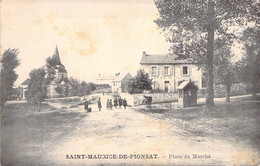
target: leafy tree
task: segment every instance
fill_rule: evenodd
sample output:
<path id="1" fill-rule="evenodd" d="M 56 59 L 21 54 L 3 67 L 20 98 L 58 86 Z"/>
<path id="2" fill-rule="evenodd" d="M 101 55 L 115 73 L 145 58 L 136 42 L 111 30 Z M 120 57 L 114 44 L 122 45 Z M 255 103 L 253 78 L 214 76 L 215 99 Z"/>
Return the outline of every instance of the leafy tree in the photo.
<path id="1" fill-rule="evenodd" d="M 47 92 L 47 83 L 45 77 L 46 73 L 44 69 L 42 68 L 38 68 L 40 69 L 35 69 L 31 71 L 29 75 L 30 75 L 30 80 L 31 80 L 28 86 L 28 90 L 26 96 L 25 96 L 27 100 L 30 105 L 30 106 L 34 105 L 34 109 L 36 104 L 39 104 L 39 112 L 41 109 L 41 105 L 42 101 L 46 98 Z"/>
<path id="2" fill-rule="evenodd" d="M 55 87 L 56 92 L 62 96 L 62 97 L 66 97 L 70 95 L 71 91 L 71 89 L 70 82 L 68 81 L 66 81 L 65 84 L 61 85 L 58 85 L 56 89 Z"/>
<path id="3" fill-rule="evenodd" d="M 259 25 L 257 26 L 248 28 L 243 31 L 243 35 L 241 39 L 244 44 L 244 48 L 245 52 L 244 56 L 241 61 L 241 68 L 242 72 L 243 80 L 252 84 L 252 95 L 255 99 L 256 95 L 256 91 L 257 83 L 258 79 L 260 79 L 260 68 L 259 70 L 260 62 L 260 27 Z"/>
<path id="4" fill-rule="evenodd" d="M 61 64 L 58 54 L 57 48 L 56 47 L 56 51 L 53 56 L 49 57 L 44 61 L 46 61 L 47 71 L 47 78 L 48 84 L 53 80 L 56 78 L 56 72 L 55 70 L 56 66 Z"/>
<path id="5" fill-rule="evenodd" d="M 8 99 L 8 98 L 11 94 L 13 90 L 14 82 L 17 80 L 18 76 L 15 71 L 14 71 L 16 67 L 20 65 L 20 59 L 19 61 L 18 56 L 19 52 L 18 49 L 12 49 L 8 48 L 3 54 L 1 58 L 1 101 L 2 105 L 4 105 Z"/>
<path id="6" fill-rule="evenodd" d="M 231 59 L 233 55 L 231 52 L 229 41 L 225 38 L 218 38 L 215 43 L 215 48 L 214 67 L 214 83 L 217 84 L 222 84 L 226 86 L 226 101 L 229 102 L 230 102 L 230 93 L 232 84 L 235 83 L 238 79 L 240 73 L 239 73 L 237 69 L 238 67 L 236 63 L 231 62 Z"/>
<path id="7" fill-rule="evenodd" d="M 129 93 L 132 94 L 137 93 L 141 93 L 145 90 L 152 90 L 152 79 L 150 79 L 148 73 L 145 73 L 143 69 L 141 69 L 137 71 L 137 75 L 132 79 L 129 85 Z"/>
<path id="8" fill-rule="evenodd" d="M 96 85 L 94 83 L 90 82 L 89 84 L 88 82 L 88 85 L 90 89 L 90 90 L 92 93 L 95 89 L 96 91 Z"/>
<path id="9" fill-rule="evenodd" d="M 255 0 L 240 1 L 224 0 L 210 0 L 206 1 L 202 0 L 155 0 L 155 3 L 160 15 L 158 19 L 154 21 L 165 33 L 167 41 L 173 43 L 170 51 L 175 54 L 180 58 L 191 58 L 195 62 L 204 66 L 205 65 L 207 90 L 206 104 L 209 108 L 214 105 L 213 76 L 213 65 L 214 45 L 215 35 L 224 35 L 231 39 L 235 37 L 233 31 L 230 32 L 229 27 L 233 27 L 237 25 L 242 26 L 251 21 L 259 21 L 258 17 L 259 15 L 259 2 Z"/>
<path id="10" fill-rule="evenodd" d="M 77 79 L 71 77 L 69 80 L 71 88 L 71 96 L 80 96 L 80 81 Z"/>
<path id="11" fill-rule="evenodd" d="M 65 84 L 61 85 L 60 85 L 55 89 L 57 93 L 64 97 L 67 96 L 81 96 L 88 95 L 93 91 L 96 89 L 95 84 L 91 83 L 87 83 L 84 81 L 80 82 L 79 80 L 72 77 L 70 77 L 66 82 L 65 80 Z"/>
<path id="12" fill-rule="evenodd" d="M 84 81 L 83 80 L 80 84 L 80 96 L 82 96 L 90 94 L 92 91 L 90 84 L 89 84 Z"/>

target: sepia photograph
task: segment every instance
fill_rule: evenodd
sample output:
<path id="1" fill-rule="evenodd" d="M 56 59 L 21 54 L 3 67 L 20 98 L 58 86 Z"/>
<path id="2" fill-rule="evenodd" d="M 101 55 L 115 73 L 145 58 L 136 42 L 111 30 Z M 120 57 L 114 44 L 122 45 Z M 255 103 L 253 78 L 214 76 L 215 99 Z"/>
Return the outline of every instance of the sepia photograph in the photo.
<path id="1" fill-rule="evenodd" d="M 0 0 L 0 22 L 1 112 L 1 166 L 53 166 L 57 165 L 80 166 L 96 165 L 109 166 L 119 165 L 130 166 L 207 166 L 260 166 L 260 0 L 54 0 Z"/>

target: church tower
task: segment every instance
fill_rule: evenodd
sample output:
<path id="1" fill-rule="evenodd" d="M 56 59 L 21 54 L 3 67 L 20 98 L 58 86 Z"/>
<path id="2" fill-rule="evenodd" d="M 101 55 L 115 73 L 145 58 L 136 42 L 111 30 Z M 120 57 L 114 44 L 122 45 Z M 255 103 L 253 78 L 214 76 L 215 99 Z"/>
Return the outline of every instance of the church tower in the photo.
<path id="1" fill-rule="evenodd" d="M 58 47 L 56 46 L 53 57 L 54 60 L 55 58 L 55 62 L 56 66 L 54 67 L 56 74 L 56 78 L 51 82 L 49 86 L 49 91 L 48 89 L 49 93 L 48 94 L 49 98 L 59 97 L 60 95 L 56 92 L 56 88 L 59 86 L 63 85 L 67 82 L 68 82 L 67 70 L 66 70 L 64 65 L 61 62 L 60 56 L 59 54 Z"/>
<path id="2" fill-rule="evenodd" d="M 59 80 L 63 78 L 63 79 L 67 78 L 67 72 L 64 65 L 61 63 L 60 55 L 59 54 L 58 48 L 57 45 L 53 56 L 54 58 L 55 56 L 56 62 L 56 69 L 55 67 L 57 75 L 57 79 Z"/>

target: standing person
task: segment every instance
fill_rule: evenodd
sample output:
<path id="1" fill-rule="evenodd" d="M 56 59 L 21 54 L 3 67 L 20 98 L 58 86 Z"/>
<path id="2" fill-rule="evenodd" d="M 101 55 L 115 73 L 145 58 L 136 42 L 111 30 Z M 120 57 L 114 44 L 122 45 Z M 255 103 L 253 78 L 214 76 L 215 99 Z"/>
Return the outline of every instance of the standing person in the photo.
<path id="1" fill-rule="evenodd" d="M 127 103 L 127 101 L 124 97 L 123 103 L 124 109 L 126 109 Z"/>
<path id="2" fill-rule="evenodd" d="M 106 108 L 106 110 L 110 109 L 109 99 L 107 99 Z"/>
<path id="3" fill-rule="evenodd" d="M 112 110 L 113 105 L 112 104 L 112 99 L 110 99 L 109 102 L 110 109 Z"/>
<path id="4" fill-rule="evenodd" d="M 122 99 L 120 97 L 119 99 L 119 107 L 121 110 L 122 103 Z"/>
<path id="5" fill-rule="evenodd" d="M 117 110 L 118 103 L 117 99 L 114 99 L 114 106 Z"/>
<path id="6" fill-rule="evenodd" d="M 99 97 L 98 104 L 99 111 L 101 111 L 102 106 L 101 103 L 101 99 Z"/>
<path id="7" fill-rule="evenodd" d="M 89 111 L 88 110 L 89 103 L 88 100 L 86 100 L 84 106 L 85 112 Z"/>

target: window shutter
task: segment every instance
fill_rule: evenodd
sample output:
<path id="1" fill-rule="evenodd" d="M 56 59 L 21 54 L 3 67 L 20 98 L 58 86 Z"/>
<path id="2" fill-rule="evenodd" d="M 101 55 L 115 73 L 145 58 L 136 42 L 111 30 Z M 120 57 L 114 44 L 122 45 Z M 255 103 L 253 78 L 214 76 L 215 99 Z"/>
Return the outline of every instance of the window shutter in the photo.
<path id="1" fill-rule="evenodd" d="M 159 75 L 160 71 L 159 72 L 159 67 L 157 65 L 156 70 L 156 74 Z"/>
<path id="2" fill-rule="evenodd" d="M 180 76 L 183 76 L 183 66 L 181 66 L 180 69 Z"/>
<path id="3" fill-rule="evenodd" d="M 152 75 L 152 66 L 150 66 L 149 69 L 149 75 Z"/>
<path id="4" fill-rule="evenodd" d="M 188 68 L 189 72 L 189 75 L 192 75 L 192 66 L 189 66 Z"/>
<path id="5" fill-rule="evenodd" d="M 165 75 L 165 66 L 163 66 L 162 71 L 162 75 Z"/>
<path id="6" fill-rule="evenodd" d="M 170 66 L 169 67 L 169 75 L 172 75 L 172 71 L 173 73 L 172 68 L 174 67 Z"/>

